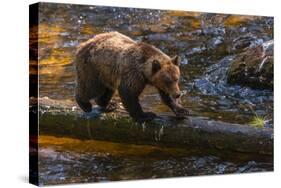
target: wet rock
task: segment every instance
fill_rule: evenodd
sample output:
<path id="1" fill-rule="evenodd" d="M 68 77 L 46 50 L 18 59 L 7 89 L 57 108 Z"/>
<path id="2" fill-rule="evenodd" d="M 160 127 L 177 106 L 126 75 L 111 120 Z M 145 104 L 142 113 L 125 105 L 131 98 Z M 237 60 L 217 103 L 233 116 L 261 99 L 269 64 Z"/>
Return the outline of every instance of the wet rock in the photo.
<path id="1" fill-rule="evenodd" d="M 226 73 L 228 70 L 230 64 L 233 60 L 235 56 L 227 56 L 225 57 L 219 61 L 219 63 L 213 65 L 208 68 L 206 72 L 206 77 L 212 82 L 217 84 L 220 83 L 224 83 L 226 80 Z"/>
<path id="2" fill-rule="evenodd" d="M 232 63 L 228 72 L 227 79 L 228 83 L 233 84 L 239 84 L 244 86 L 248 86 L 252 88 L 259 89 L 273 89 L 273 39 L 264 43 L 253 48 L 250 48 L 236 57 Z"/>
<path id="3" fill-rule="evenodd" d="M 197 36 L 202 35 L 203 31 L 200 29 L 196 29 L 198 30 L 194 30 L 188 33 L 189 35 L 193 36 Z"/>
<path id="4" fill-rule="evenodd" d="M 224 42 L 224 38 L 222 36 L 218 36 L 218 37 L 211 38 L 207 43 L 207 46 L 209 50 L 215 49 L 215 48 Z"/>
<path id="5" fill-rule="evenodd" d="M 188 60 L 185 56 L 181 56 L 180 60 L 181 58 L 181 60 L 180 64 L 182 65 L 186 65 L 190 62 Z"/>
<path id="6" fill-rule="evenodd" d="M 204 35 L 213 36 L 221 36 L 225 34 L 226 33 L 225 28 L 221 23 L 223 22 L 223 20 L 228 16 L 226 15 L 222 16 L 215 15 L 217 14 L 208 13 L 204 14 L 204 13 L 200 16 L 201 18 L 201 24 L 202 32 Z"/>
<path id="7" fill-rule="evenodd" d="M 219 62 L 208 67 L 204 74 L 201 78 L 196 78 L 193 83 L 192 87 L 196 90 L 201 94 L 209 96 L 216 97 L 216 101 L 219 105 L 219 107 L 216 107 L 216 111 L 220 110 L 230 112 L 240 112 L 245 114 L 245 110 L 250 115 L 258 114 L 259 116 L 266 117 L 270 120 L 267 127 L 273 127 L 272 115 L 273 111 L 273 92 L 267 89 L 266 90 L 254 89 L 249 87 L 245 87 L 240 84 L 232 85 L 227 82 L 228 77 L 228 73 L 231 65 L 236 59 L 237 55 L 230 55 L 232 56 L 227 56 L 220 60 Z M 266 51 L 270 51 L 270 46 L 269 44 Z M 208 102 L 209 107 L 210 102 Z"/>
<path id="8" fill-rule="evenodd" d="M 194 83 L 194 86 L 199 89 L 200 89 L 201 92 L 205 95 L 209 94 L 213 95 L 217 95 L 219 94 L 215 84 L 211 82 L 210 83 L 210 79 L 209 81 L 207 77 L 206 79 L 196 79 Z"/>
<path id="9" fill-rule="evenodd" d="M 221 36 L 225 34 L 225 28 L 221 27 L 206 27 L 208 28 L 203 28 L 203 33 L 204 35 L 213 36 Z"/>
<path id="10" fill-rule="evenodd" d="M 165 33 L 164 34 L 158 33 L 153 33 L 155 34 L 150 34 L 144 37 L 144 39 L 151 41 L 156 41 L 154 40 L 159 41 L 175 41 L 175 38 L 171 35 L 173 34 Z"/>
<path id="11" fill-rule="evenodd" d="M 244 50 L 249 48 L 253 48 L 257 46 L 262 44 L 264 42 L 263 39 L 259 38 L 254 35 L 250 33 L 247 34 L 242 36 L 240 36 L 238 37 L 233 40 L 233 43 L 232 50 L 236 51 L 236 50 L 240 51 L 238 50 Z"/>
<path id="12" fill-rule="evenodd" d="M 186 52 L 186 55 L 189 56 L 195 54 L 199 54 L 203 52 L 207 49 L 204 45 L 200 45 L 202 46 L 195 47 Z"/>

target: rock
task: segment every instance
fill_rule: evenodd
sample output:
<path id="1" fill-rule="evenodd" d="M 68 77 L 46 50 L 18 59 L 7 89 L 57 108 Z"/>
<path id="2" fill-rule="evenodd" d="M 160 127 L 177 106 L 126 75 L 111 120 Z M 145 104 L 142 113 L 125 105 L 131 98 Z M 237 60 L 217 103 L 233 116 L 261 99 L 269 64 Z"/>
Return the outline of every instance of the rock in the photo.
<path id="1" fill-rule="evenodd" d="M 240 36 L 236 38 L 232 41 L 233 45 L 232 47 L 232 51 L 239 51 L 244 50 L 249 48 L 253 48 L 257 46 L 262 44 L 264 42 L 263 39 L 259 38 L 252 34 L 247 33 L 247 34 Z"/>
<path id="2" fill-rule="evenodd" d="M 213 50 L 214 49 L 224 42 L 224 38 L 222 36 L 218 36 L 218 37 L 211 38 L 207 43 L 207 46 L 209 50 Z"/>
<path id="3" fill-rule="evenodd" d="M 264 43 L 253 48 L 250 48 L 244 52 L 238 55 L 231 64 L 230 68 L 228 72 L 227 79 L 228 83 L 233 84 L 238 84 L 256 89 L 269 89 L 273 90 L 273 46 L 274 44 L 273 39 Z"/>
<path id="4" fill-rule="evenodd" d="M 221 27 L 205 27 L 202 32 L 204 35 L 213 36 L 221 36 L 225 35 L 226 31 L 225 32 L 225 28 Z"/>

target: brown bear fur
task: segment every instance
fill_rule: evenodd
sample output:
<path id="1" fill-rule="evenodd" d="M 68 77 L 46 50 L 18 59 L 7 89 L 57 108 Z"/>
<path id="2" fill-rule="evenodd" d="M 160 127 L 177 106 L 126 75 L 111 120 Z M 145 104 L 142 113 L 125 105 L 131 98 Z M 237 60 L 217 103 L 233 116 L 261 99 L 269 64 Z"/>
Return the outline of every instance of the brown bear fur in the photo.
<path id="1" fill-rule="evenodd" d="M 138 120 L 150 120 L 154 118 L 155 114 L 148 112 L 143 112 L 138 100 L 139 96 L 143 90 L 146 84 L 151 84 L 157 88 L 164 103 L 170 107 L 177 116 L 184 116 L 188 112 L 178 104 L 176 99 L 180 97 L 180 90 L 178 84 L 180 73 L 179 66 L 179 58 L 171 58 L 153 46 L 142 42 L 136 42 L 128 37 L 117 32 L 109 32 L 97 35 L 79 46 L 75 60 L 77 79 L 76 90 L 75 94 L 76 100 L 81 109 L 86 112 L 90 112 L 92 109 L 91 99 L 95 99 L 95 102 L 105 110 L 109 111 L 114 109 L 115 106 L 111 99 L 116 90 L 118 90 L 122 103 L 133 119 Z"/>

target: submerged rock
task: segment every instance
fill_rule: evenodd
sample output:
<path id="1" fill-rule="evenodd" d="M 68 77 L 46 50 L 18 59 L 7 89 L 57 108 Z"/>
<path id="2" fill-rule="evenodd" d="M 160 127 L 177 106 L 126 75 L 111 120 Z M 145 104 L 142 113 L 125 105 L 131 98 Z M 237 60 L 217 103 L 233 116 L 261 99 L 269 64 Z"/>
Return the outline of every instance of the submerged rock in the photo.
<path id="1" fill-rule="evenodd" d="M 227 79 L 228 83 L 233 84 L 238 84 L 249 87 L 257 89 L 273 89 L 273 48 L 274 42 L 271 40 L 264 43 L 253 48 L 250 48 L 236 57 L 232 63 L 228 72 Z"/>

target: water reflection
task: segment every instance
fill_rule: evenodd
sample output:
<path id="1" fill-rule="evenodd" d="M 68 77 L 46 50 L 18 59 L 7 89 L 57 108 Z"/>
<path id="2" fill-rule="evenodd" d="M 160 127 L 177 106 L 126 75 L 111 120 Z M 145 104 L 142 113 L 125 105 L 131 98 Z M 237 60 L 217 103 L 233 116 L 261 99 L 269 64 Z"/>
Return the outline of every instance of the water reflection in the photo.
<path id="1" fill-rule="evenodd" d="M 219 174 L 252 172 L 258 172 L 272 170 L 272 164 L 266 160 L 252 160 L 251 157 L 243 156 L 243 154 L 239 155 L 238 160 L 234 153 L 232 157 L 225 158 L 225 156 L 217 156 L 210 154 L 207 155 L 199 151 L 188 150 L 173 148 L 167 148 L 143 145 L 141 146 L 136 145 L 122 144 L 98 141 L 84 141 L 66 138 L 59 138 L 48 136 L 40 136 L 39 162 L 40 180 L 40 185 L 51 184 L 80 183 L 85 182 L 111 181 L 122 180 L 144 179 L 151 178 L 161 178 L 185 176 Z"/>

